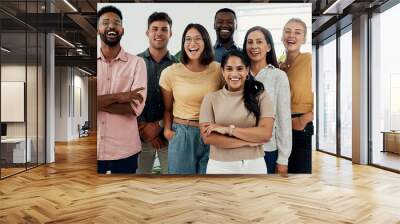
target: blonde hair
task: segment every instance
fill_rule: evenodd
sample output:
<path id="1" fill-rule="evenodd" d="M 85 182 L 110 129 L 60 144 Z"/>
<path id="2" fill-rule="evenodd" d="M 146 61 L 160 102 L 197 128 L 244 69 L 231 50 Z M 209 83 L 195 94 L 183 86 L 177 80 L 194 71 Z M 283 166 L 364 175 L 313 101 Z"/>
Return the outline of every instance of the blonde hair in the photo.
<path id="1" fill-rule="evenodd" d="M 302 20 L 298 18 L 293 18 L 289 19 L 287 23 L 286 23 L 284 27 L 288 26 L 286 25 L 292 22 L 296 22 L 302 25 L 304 29 L 304 38 L 306 38 L 307 31 L 307 27 L 305 22 Z"/>

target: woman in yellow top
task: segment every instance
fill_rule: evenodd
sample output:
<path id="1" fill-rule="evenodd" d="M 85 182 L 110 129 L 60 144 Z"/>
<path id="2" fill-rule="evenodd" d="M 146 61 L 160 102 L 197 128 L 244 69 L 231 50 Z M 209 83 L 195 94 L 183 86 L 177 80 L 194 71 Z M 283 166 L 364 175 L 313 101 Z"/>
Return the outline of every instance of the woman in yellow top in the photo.
<path id="1" fill-rule="evenodd" d="M 310 53 L 301 53 L 300 51 L 301 45 L 305 43 L 306 37 L 306 25 L 301 19 L 293 18 L 288 21 L 284 27 L 282 37 L 282 41 L 286 49 L 286 60 L 280 64 L 280 68 L 286 72 L 288 77 L 291 93 L 292 133 L 292 150 L 288 164 L 288 173 L 311 173 L 312 169 L 312 154 L 311 150 L 312 146 L 313 124 L 313 103 L 312 80 L 312 57 Z"/>
<path id="2" fill-rule="evenodd" d="M 205 144 L 201 137 L 199 127 L 199 121 L 200 107 L 203 99 L 206 94 L 221 89 L 223 80 L 220 67 L 220 64 L 214 61 L 214 56 L 209 35 L 206 29 L 201 24 L 189 24 L 185 29 L 183 33 L 181 47 L 181 62 L 172 65 L 163 70 L 161 74 L 159 83 L 161 88 L 164 104 L 164 136 L 169 140 L 168 151 L 168 174 L 205 174 L 209 157 L 209 145 Z"/>

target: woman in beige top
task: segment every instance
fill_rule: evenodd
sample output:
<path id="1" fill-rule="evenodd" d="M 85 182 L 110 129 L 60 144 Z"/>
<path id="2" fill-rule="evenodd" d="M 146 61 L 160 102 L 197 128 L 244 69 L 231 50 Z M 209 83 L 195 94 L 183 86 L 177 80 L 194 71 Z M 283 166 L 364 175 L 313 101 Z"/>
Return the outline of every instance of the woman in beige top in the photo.
<path id="1" fill-rule="evenodd" d="M 286 60 L 279 67 L 286 72 L 288 77 L 291 93 L 292 132 L 292 150 L 288 164 L 288 173 L 311 173 L 312 169 L 312 154 L 311 150 L 312 146 L 313 124 L 313 103 L 312 80 L 312 58 L 310 53 L 301 53 L 300 50 L 301 46 L 305 43 L 306 33 L 306 25 L 301 19 L 293 18 L 288 21 L 284 27 L 282 37 L 282 41 L 286 49 Z"/>
<path id="2" fill-rule="evenodd" d="M 256 81 L 249 73 L 249 63 L 243 52 L 237 50 L 233 50 L 224 55 L 221 62 L 222 72 L 226 83 L 225 87 L 218 91 L 206 95 L 202 103 L 200 111 L 200 124 L 202 137 L 205 143 L 210 145 L 210 158 L 207 167 L 207 174 L 263 174 L 267 173 L 267 169 L 264 159 L 264 153 L 263 144 L 269 141 L 272 135 L 272 130 L 274 121 L 273 114 L 273 107 L 270 99 L 261 82 Z"/>

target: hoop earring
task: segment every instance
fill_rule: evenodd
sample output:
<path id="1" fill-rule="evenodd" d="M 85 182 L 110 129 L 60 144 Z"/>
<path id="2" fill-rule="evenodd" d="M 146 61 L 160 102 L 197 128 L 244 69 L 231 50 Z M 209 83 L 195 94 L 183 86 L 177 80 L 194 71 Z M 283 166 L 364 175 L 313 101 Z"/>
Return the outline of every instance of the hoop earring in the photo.
<path id="1" fill-rule="evenodd" d="M 246 80 L 250 80 L 250 75 L 247 75 L 246 78 Z"/>

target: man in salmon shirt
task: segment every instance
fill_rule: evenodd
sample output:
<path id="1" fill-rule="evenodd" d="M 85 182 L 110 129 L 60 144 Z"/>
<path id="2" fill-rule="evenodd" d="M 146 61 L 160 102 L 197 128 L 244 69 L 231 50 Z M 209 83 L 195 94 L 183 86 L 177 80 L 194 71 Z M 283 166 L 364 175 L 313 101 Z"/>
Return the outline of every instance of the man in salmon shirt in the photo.
<path id="1" fill-rule="evenodd" d="M 124 33 L 124 29 L 122 25 L 122 14 L 119 9 L 112 6 L 106 6 L 98 11 L 98 34 L 101 40 L 101 47 L 98 52 L 97 61 L 97 146 L 98 173 L 135 173 L 137 168 L 137 159 L 141 149 L 141 143 L 138 130 L 137 118 L 143 110 L 146 97 L 147 79 L 146 65 L 143 59 L 137 56 L 127 53 L 120 45 L 120 40 Z"/>

